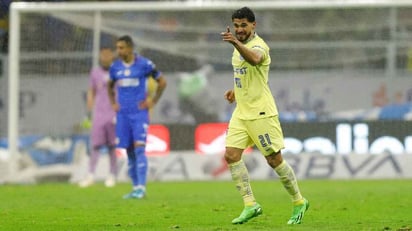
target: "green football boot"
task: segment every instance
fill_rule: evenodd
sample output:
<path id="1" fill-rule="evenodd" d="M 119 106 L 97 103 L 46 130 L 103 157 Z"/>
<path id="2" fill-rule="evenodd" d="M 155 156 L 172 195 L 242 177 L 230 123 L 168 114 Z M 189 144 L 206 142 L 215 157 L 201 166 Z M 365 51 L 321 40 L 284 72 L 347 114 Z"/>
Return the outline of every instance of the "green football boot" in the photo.
<path id="1" fill-rule="evenodd" d="M 232 220 L 232 224 L 242 224 L 253 218 L 258 216 L 262 214 L 263 211 L 261 207 L 257 202 L 254 206 L 245 206 L 240 216 Z"/>
<path id="2" fill-rule="evenodd" d="M 301 223 L 306 211 L 307 211 L 309 207 L 309 203 L 307 199 L 304 198 L 304 202 L 303 204 L 294 206 L 293 209 L 292 215 L 290 219 L 288 220 L 287 224 L 301 224 Z"/>

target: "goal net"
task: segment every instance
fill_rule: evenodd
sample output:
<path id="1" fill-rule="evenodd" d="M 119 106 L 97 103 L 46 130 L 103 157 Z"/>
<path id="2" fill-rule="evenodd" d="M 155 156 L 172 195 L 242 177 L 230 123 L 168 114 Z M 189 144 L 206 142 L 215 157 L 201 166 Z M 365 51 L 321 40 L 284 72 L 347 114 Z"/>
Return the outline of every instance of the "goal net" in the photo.
<path id="1" fill-rule="evenodd" d="M 234 48 L 221 40 L 220 33 L 231 25 L 231 15 L 234 9 L 249 5 L 256 14 L 257 32 L 271 47 L 271 79 L 280 80 L 278 86 L 297 86 L 303 94 L 278 90 L 277 96 L 279 111 L 293 110 L 295 100 L 303 101 L 301 109 L 313 111 L 325 102 L 316 99 L 311 102 L 302 100 L 311 98 L 304 89 L 313 86 L 317 97 L 329 97 L 330 93 L 323 84 L 331 80 L 340 82 L 340 76 L 379 79 L 376 83 L 367 81 L 354 90 L 362 91 L 371 82 L 373 89 L 378 88 L 380 83 L 389 84 L 394 81 L 403 92 L 408 88 L 397 80 L 404 78 L 412 67 L 410 45 L 412 30 L 412 5 L 406 1 L 307 1 L 231 1 L 141 2 L 13 3 L 11 9 L 9 71 L 9 92 L 7 101 L 9 124 L 8 134 L 11 153 L 17 151 L 17 136 L 69 136 L 82 132 L 80 124 L 87 113 L 85 99 L 90 69 L 97 64 L 98 49 L 103 46 L 113 46 L 117 37 L 127 34 L 132 36 L 137 46 L 137 52 L 150 58 L 167 77 L 169 84 L 165 96 L 155 110 L 151 122 L 167 124 L 195 124 L 201 122 L 227 122 L 231 109 L 219 100 L 225 89 L 231 87 L 231 55 Z M 329 112 L 352 109 L 351 104 L 359 103 L 356 109 L 372 106 L 361 96 L 327 105 Z M 332 95 L 332 99 L 341 99 L 343 94 Z M 197 103 L 188 109 L 183 106 L 192 104 L 195 98 Z"/>

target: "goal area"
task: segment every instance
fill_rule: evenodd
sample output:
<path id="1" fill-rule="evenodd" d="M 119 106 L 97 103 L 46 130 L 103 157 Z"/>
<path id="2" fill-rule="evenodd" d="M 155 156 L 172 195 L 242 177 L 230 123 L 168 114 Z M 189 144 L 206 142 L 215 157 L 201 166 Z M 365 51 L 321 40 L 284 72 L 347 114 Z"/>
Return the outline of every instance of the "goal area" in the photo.
<path id="1" fill-rule="evenodd" d="M 7 133 L 3 130 L 2 137 L 7 135 L 9 155 L 17 156 L 20 135 L 68 136 L 81 132 L 79 125 L 87 114 L 85 96 L 88 86 L 88 76 L 91 68 L 98 65 L 98 52 L 101 47 L 112 47 L 119 36 L 130 35 L 136 43 L 136 51 L 152 60 L 167 77 L 169 85 L 164 99 L 155 111 L 152 122 L 166 124 L 197 123 L 193 120 L 182 121 L 181 112 L 177 112 L 182 74 L 196 72 L 206 65 L 213 67 L 214 75 L 207 96 L 222 95 L 225 88 L 231 87 L 231 57 L 234 47 L 222 41 L 220 33 L 231 25 L 231 15 L 234 10 L 248 5 L 256 13 L 257 33 L 269 44 L 272 59 L 270 79 L 279 79 L 289 85 L 297 84 L 294 76 L 322 76 L 321 82 L 342 72 L 352 76 L 364 76 L 388 82 L 407 76 L 412 68 L 411 56 L 412 22 L 412 2 L 405 0 L 369 0 L 322 1 L 303 0 L 299 1 L 164 1 L 142 2 L 12 2 L 10 12 L 10 32 L 8 64 Z M 212 122 L 227 122 L 227 107 L 213 101 L 202 106 L 219 113 Z M 334 110 L 347 109 L 344 103 L 330 106 Z M 280 110 L 287 108 L 279 103 Z"/>

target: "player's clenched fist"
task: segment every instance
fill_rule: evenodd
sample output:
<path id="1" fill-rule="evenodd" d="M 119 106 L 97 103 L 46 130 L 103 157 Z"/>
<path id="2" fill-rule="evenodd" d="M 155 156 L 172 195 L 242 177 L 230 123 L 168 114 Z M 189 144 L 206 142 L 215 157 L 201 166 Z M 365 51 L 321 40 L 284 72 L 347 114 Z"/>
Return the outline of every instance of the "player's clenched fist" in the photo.
<path id="1" fill-rule="evenodd" d="M 235 95 L 233 90 L 227 90 L 224 95 L 224 97 L 229 103 L 233 103 L 235 100 Z"/>

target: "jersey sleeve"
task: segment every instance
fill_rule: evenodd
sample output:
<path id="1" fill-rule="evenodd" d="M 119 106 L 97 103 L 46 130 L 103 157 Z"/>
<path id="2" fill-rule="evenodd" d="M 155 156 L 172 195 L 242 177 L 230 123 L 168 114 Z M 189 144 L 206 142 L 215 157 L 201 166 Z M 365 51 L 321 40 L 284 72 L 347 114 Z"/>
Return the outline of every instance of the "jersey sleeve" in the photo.
<path id="1" fill-rule="evenodd" d="M 151 77 L 155 79 L 157 79 L 161 74 L 161 72 L 160 71 L 156 69 L 156 65 L 150 60 L 148 58 L 147 63 L 147 77 Z"/>
<path id="2" fill-rule="evenodd" d="M 264 47 L 258 44 L 256 45 L 254 45 L 251 49 L 260 53 L 263 55 L 263 59 L 266 59 L 268 55 L 268 50 Z"/>

